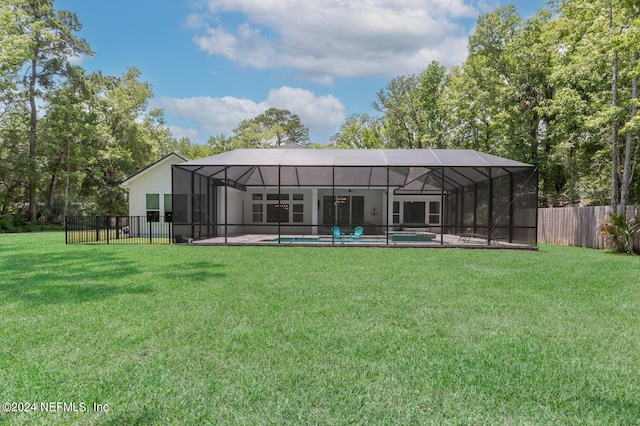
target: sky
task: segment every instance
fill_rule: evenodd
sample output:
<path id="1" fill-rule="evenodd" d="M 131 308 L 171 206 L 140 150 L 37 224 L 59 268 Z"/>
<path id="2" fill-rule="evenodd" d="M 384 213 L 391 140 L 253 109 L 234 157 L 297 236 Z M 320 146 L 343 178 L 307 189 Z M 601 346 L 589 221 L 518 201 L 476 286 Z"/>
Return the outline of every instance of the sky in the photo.
<path id="1" fill-rule="evenodd" d="M 132 66 L 142 71 L 141 80 L 151 83 L 154 96 L 149 103 L 149 108 L 163 108 L 167 124 L 176 138 L 187 137 L 197 143 L 204 143 L 211 136 L 222 134 L 230 136 L 240 120 L 253 118 L 269 108 L 286 109 L 297 115 L 310 131 L 311 142 L 327 144 L 349 115 L 362 113 L 377 115 L 372 106 L 378 92 L 395 77 L 420 73 L 434 60 L 448 67 L 461 64 L 467 56 L 468 35 L 472 34 L 479 16 L 493 11 L 501 5 L 514 4 L 523 18 L 530 17 L 543 7 L 545 0 L 165 0 L 55 0 L 54 7 L 75 12 L 83 26 L 78 35 L 90 43 L 94 56 L 73 59 L 89 72 L 100 70 L 106 75 L 121 76 Z"/>

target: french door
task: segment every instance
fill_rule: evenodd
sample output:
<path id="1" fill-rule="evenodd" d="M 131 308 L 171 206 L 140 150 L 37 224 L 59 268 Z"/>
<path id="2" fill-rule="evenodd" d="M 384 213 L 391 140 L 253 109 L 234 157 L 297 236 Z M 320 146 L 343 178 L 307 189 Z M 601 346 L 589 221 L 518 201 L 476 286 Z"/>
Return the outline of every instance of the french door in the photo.
<path id="1" fill-rule="evenodd" d="M 364 224 L 364 196 L 339 195 L 335 196 L 323 196 L 322 207 L 322 215 L 323 225 L 330 226 L 334 225 L 353 228 Z"/>

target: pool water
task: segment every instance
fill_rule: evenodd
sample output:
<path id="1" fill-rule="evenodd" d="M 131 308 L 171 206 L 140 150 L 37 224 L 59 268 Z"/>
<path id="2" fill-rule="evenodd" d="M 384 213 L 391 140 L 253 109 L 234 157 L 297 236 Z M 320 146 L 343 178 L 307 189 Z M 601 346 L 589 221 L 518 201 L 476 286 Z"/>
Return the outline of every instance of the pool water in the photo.
<path id="1" fill-rule="evenodd" d="M 323 237 L 279 237 L 281 238 L 266 239 L 262 242 L 279 243 L 321 243 L 330 244 L 334 242 L 337 244 L 347 243 L 356 244 L 360 243 L 365 244 L 387 244 L 387 239 L 365 238 L 359 240 L 351 241 L 348 237 L 343 240 L 332 240 L 331 238 Z M 396 244 L 404 242 L 427 243 L 437 243 L 437 241 L 427 241 L 419 239 L 415 239 L 413 240 L 407 239 L 400 241 L 389 238 L 388 244 Z"/>
<path id="2" fill-rule="evenodd" d="M 317 237 L 282 237 L 278 238 L 265 240 L 262 241 L 269 242 L 278 242 L 282 243 L 299 242 L 331 242 L 331 239 L 321 239 Z"/>

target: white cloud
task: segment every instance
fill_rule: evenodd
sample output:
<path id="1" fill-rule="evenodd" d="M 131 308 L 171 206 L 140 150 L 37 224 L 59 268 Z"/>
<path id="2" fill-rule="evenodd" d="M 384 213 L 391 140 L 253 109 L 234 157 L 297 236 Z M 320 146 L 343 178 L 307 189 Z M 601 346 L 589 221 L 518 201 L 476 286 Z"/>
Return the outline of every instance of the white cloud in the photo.
<path id="1" fill-rule="evenodd" d="M 478 7 L 470 5 L 463 0 L 312 0 L 207 0 L 209 14 L 188 17 L 192 27 L 204 28 L 193 38 L 198 47 L 211 55 L 220 55 L 241 66 L 263 69 L 272 68 L 291 68 L 297 70 L 306 78 L 330 84 L 334 77 L 387 76 L 420 72 L 434 59 L 448 66 L 460 63 L 466 55 L 468 29 L 460 23 L 461 19 L 475 18 L 485 3 L 481 0 Z M 224 16 L 242 16 L 243 21 L 231 28 L 220 23 L 225 21 Z M 207 25 L 207 21 L 216 21 L 214 26 Z"/>
<path id="2" fill-rule="evenodd" d="M 206 21 L 206 16 L 202 14 L 194 13 L 188 15 L 182 27 L 185 29 L 197 30 L 208 27 L 208 23 Z"/>
<path id="3" fill-rule="evenodd" d="M 223 133 L 229 136 L 240 121 L 255 117 L 270 108 L 286 109 L 299 116 L 303 124 L 309 128 L 311 132 L 321 133 L 333 130 L 345 120 L 345 107 L 334 95 L 319 96 L 310 91 L 298 88 L 284 87 L 270 91 L 266 100 L 259 102 L 244 98 L 228 97 L 216 98 L 208 97 L 174 98 L 164 97 L 151 100 L 152 107 L 162 108 L 166 111 L 168 122 L 173 117 L 182 120 L 192 121 L 197 129 L 186 129 L 178 127 L 170 127 L 175 136 L 182 135 L 195 139 L 204 134 L 215 135 Z"/>
<path id="4" fill-rule="evenodd" d="M 266 109 L 262 106 L 251 100 L 232 97 L 228 97 L 219 98 L 205 97 L 177 98 L 163 97 L 154 99 L 151 103 L 153 107 L 163 108 L 169 115 L 184 119 L 192 120 L 198 127 L 212 134 L 217 134 L 221 133 L 230 134 L 231 132 L 241 120 L 258 115 Z"/>
<path id="5" fill-rule="evenodd" d="M 312 92 L 304 89 L 287 87 L 286 86 L 278 89 L 271 90 L 265 103 L 269 107 L 288 110 L 299 116 L 303 124 L 312 130 L 323 131 L 336 127 L 343 123 L 345 118 L 345 108 L 338 98 L 332 95 L 322 96 L 317 96 Z"/>
<path id="6" fill-rule="evenodd" d="M 66 60 L 72 65 L 78 66 L 88 57 L 85 55 L 67 55 Z"/>

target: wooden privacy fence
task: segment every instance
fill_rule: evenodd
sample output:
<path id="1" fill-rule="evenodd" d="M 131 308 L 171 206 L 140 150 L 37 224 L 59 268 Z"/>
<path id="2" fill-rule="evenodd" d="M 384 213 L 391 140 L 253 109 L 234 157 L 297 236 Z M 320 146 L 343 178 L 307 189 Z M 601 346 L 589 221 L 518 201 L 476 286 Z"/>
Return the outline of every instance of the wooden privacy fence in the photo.
<path id="1" fill-rule="evenodd" d="M 597 228 L 600 223 L 608 221 L 612 209 L 608 206 L 591 206 L 587 207 L 551 208 L 538 209 L 538 242 L 543 243 L 600 249 L 611 248 L 612 245 L 607 237 L 600 232 Z M 635 210 L 640 206 L 628 206 L 626 214 L 628 219 L 633 218 Z M 634 247 L 640 247 L 640 235 L 634 239 Z"/>

